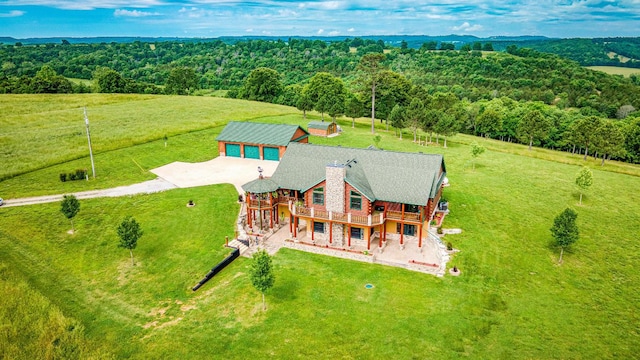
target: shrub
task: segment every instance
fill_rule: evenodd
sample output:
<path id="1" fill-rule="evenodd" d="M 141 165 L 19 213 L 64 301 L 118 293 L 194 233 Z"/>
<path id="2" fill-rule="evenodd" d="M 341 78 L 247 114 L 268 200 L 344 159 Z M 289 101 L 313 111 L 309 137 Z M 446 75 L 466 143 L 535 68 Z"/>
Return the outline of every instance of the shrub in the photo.
<path id="1" fill-rule="evenodd" d="M 78 180 L 82 180 L 86 179 L 87 173 L 88 173 L 86 169 L 78 169 L 73 172 L 66 174 L 61 173 L 59 176 L 62 182 Z"/>
<path id="2" fill-rule="evenodd" d="M 449 251 L 453 250 L 453 247 L 451 242 L 447 242 L 446 245 L 448 251 Z"/>

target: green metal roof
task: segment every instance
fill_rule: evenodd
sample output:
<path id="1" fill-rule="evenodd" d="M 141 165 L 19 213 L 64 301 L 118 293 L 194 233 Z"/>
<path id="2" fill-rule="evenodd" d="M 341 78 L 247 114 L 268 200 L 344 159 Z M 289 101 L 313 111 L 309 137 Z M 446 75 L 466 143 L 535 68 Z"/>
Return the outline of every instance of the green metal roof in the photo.
<path id="1" fill-rule="evenodd" d="M 312 121 L 308 123 L 308 128 L 316 129 L 327 130 L 329 127 L 333 122 L 326 122 L 316 121 Z"/>
<path id="2" fill-rule="evenodd" d="M 252 181 L 242 185 L 243 190 L 251 193 L 258 194 L 267 193 L 275 191 L 279 188 L 277 183 L 276 183 L 269 178 L 259 178 Z"/>
<path id="3" fill-rule="evenodd" d="M 417 205 L 425 205 L 429 199 L 434 197 L 446 174 L 443 156 L 438 154 L 428 154 L 395 152 L 378 150 L 349 148 L 296 143 L 291 143 L 287 149 L 271 179 L 281 188 L 301 191 L 305 191 L 323 181 L 325 177 L 327 164 L 331 164 L 336 162 L 347 166 L 345 180 L 369 199 Z M 440 174 L 441 167 L 445 170 Z"/>
<path id="4" fill-rule="evenodd" d="M 237 122 L 233 121 L 228 123 L 216 139 L 217 141 L 259 144 L 282 146 L 287 146 L 293 140 L 299 140 L 293 138 L 297 130 L 300 129 L 307 135 L 309 134 L 299 126 L 286 124 L 275 124 L 244 122 Z"/>

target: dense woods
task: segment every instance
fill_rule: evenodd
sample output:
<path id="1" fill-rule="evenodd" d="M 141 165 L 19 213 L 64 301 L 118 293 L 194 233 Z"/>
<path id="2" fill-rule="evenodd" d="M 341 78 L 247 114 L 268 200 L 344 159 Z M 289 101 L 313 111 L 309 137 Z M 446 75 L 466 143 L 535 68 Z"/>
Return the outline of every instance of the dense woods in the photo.
<path id="1" fill-rule="evenodd" d="M 395 48 L 381 40 L 355 38 L 332 42 L 304 39 L 239 41 L 231 43 L 218 40 L 80 44 L 4 45 L 0 47 L 0 93 L 79 93 L 83 92 L 203 95 L 215 90 L 227 90 L 227 96 L 294 106 L 302 111 L 315 110 L 332 118 L 343 115 L 350 117 L 369 116 L 386 122 L 398 130 L 409 129 L 415 139 L 418 130 L 424 131 L 432 142 L 459 132 L 602 157 L 603 162 L 610 158 L 640 163 L 640 118 L 636 109 L 640 108 L 640 77 L 623 78 L 583 68 L 579 63 L 551 54 L 505 42 L 476 42 L 456 47 L 451 43 L 424 42 L 419 49 L 410 47 L 403 41 Z M 634 38 L 605 44 L 608 50 L 624 56 L 640 58 Z M 575 50 L 588 57 L 595 41 L 585 39 L 571 40 Z M 376 59 L 375 72 L 371 72 L 367 59 Z M 561 46 L 555 41 L 542 41 L 549 48 Z"/>

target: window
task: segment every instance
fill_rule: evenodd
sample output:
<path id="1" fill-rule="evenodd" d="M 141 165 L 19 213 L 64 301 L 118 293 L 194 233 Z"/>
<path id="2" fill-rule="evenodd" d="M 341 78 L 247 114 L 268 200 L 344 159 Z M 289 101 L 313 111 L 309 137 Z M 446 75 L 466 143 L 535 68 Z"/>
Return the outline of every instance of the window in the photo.
<path id="1" fill-rule="evenodd" d="M 416 226 L 414 225 L 405 224 L 404 227 L 404 235 L 415 236 L 416 232 Z"/>
<path id="2" fill-rule="evenodd" d="M 405 224 L 397 223 L 396 226 L 396 231 L 398 234 L 403 233 L 404 235 L 415 236 L 416 232 L 416 225 Z"/>
<path id="3" fill-rule="evenodd" d="M 321 222 L 313 222 L 314 232 L 317 233 L 324 233 L 324 229 L 325 223 Z"/>
<path id="4" fill-rule="evenodd" d="M 312 197 L 312 203 L 316 205 L 324 205 L 324 190 L 321 186 L 321 188 L 317 188 L 313 190 Z"/>
<path id="5" fill-rule="evenodd" d="M 361 210 L 362 208 L 362 196 L 356 192 L 352 191 L 350 193 L 350 208 L 353 210 Z"/>
<path id="6" fill-rule="evenodd" d="M 363 229 L 361 228 L 351 227 L 350 233 L 352 239 L 362 239 L 363 235 Z"/>
<path id="7" fill-rule="evenodd" d="M 415 213 L 419 213 L 420 211 L 420 210 L 419 206 L 415 205 L 407 204 L 405 206 L 405 210 L 406 212 Z"/>

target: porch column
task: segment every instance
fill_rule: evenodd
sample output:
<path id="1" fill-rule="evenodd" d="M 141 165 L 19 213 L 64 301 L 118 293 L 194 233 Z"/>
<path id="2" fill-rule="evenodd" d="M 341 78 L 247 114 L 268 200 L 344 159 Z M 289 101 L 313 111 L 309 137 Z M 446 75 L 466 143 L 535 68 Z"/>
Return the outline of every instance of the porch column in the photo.
<path id="1" fill-rule="evenodd" d="M 293 221 L 293 215 L 290 213 L 289 225 L 290 233 L 293 233 L 293 227 L 292 229 Z"/>
<path id="2" fill-rule="evenodd" d="M 422 223 L 420 223 L 418 227 L 418 233 L 419 241 L 418 245 L 420 249 L 422 246 Z"/>
<path id="3" fill-rule="evenodd" d="M 369 228 L 367 232 L 367 250 L 370 250 L 371 238 L 371 228 Z"/>
<path id="4" fill-rule="evenodd" d="M 315 227 L 312 220 L 311 233 L 311 239 L 313 243 L 314 240 Z"/>
<path id="5" fill-rule="evenodd" d="M 249 202 L 247 202 L 247 223 L 250 228 L 252 228 L 252 209 L 249 208 Z"/>
<path id="6" fill-rule="evenodd" d="M 332 227 L 332 222 L 327 223 L 329 224 L 329 243 L 332 244 L 332 231 L 333 225 Z"/>
<path id="7" fill-rule="evenodd" d="M 400 245 L 403 245 L 404 225 L 405 225 L 403 221 L 404 221 L 405 213 L 405 205 L 403 202 L 401 209 L 401 222 L 400 241 Z"/>
<path id="8" fill-rule="evenodd" d="M 297 224 L 298 220 L 297 217 L 293 217 L 293 237 L 296 238 L 297 236 Z"/>
<path id="9" fill-rule="evenodd" d="M 349 224 L 347 225 L 348 239 L 348 247 L 351 247 L 351 233 L 350 228 L 351 230 L 351 225 Z"/>

